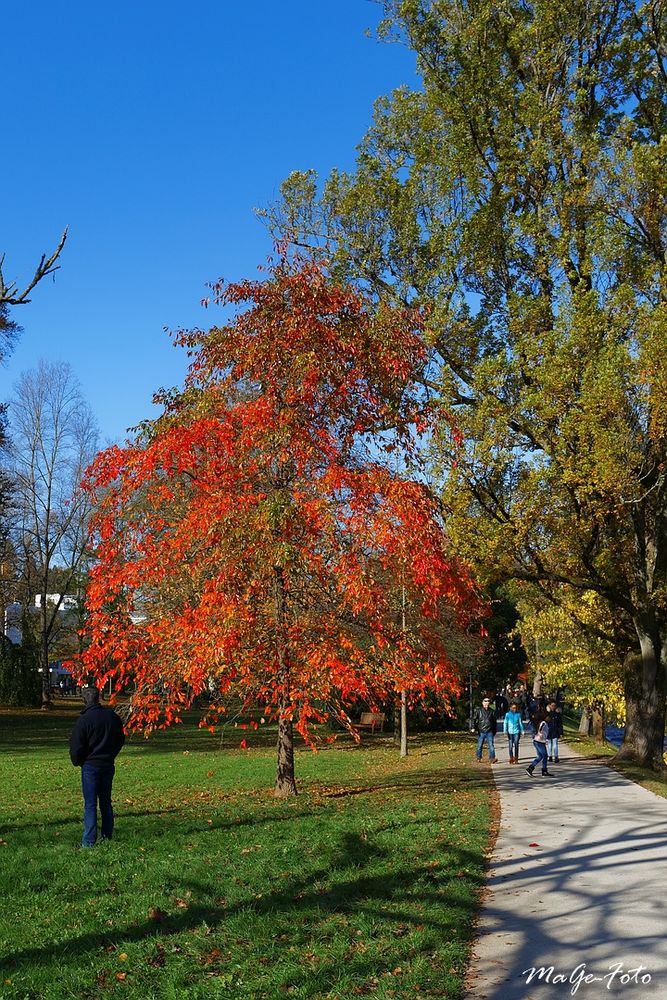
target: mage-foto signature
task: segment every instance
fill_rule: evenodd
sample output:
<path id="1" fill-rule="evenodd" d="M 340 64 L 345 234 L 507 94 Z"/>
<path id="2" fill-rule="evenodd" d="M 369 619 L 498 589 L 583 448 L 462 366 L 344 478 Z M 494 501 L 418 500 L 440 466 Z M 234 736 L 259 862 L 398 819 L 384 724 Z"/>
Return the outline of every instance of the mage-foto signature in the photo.
<path id="1" fill-rule="evenodd" d="M 587 971 L 586 963 L 581 963 L 569 972 L 557 972 L 553 966 L 532 967 L 524 971 L 521 975 L 526 978 L 526 985 L 530 984 L 534 979 L 551 984 L 568 984 L 572 986 L 570 993 L 573 997 L 581 985 L 604 982 L 609 991 L 614 981 L 624 985 L 634 984 L 639 985 L 648 985 L 652 979 L 651 974 L 641 965 L 626 971 L 622 962 L 610 966 L 607 973 L 599 975 Z"/>

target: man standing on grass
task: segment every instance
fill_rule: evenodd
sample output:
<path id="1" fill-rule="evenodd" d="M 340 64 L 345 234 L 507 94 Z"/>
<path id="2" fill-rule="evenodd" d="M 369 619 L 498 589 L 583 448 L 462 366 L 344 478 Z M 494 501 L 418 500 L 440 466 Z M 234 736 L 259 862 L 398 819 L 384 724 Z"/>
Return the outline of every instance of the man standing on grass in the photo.
<path id="1" fill-rule="evenodd" d="M 111 840 L 113 832 L 114 820 L 111 798 L 112 785 L 115 772 L 114 762 L 124 743 L 125 739 L 121 718 L 113 711 L 99 704 L 100 693 L 98 688 L 90 686 L 82 689 L 81 693 L 85 706 L 70 735 L 70 755 L 73 765 L 81 767 L 82 787 L 84 803 L 84 823 L 82 847 L 92 847 L 97 841 L 97 804 L 99 800 L 101 820 L 101 840 Z"/>

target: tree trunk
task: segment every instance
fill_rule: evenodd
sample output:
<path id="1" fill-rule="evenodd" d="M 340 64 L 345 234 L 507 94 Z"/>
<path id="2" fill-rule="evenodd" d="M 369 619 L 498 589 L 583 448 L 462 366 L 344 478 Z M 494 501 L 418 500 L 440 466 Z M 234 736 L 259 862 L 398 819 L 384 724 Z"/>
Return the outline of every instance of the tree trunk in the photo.
<path id="1" fill-rule="evenodd" d="M 297 795 L 297 789 L 294 770 L 294 753 L 293 724 L 291 718 L 285 717 L 282 706 L 278 724 L 278 738 L 277 747 L 278 759 L 274 797 L 287 797 Z"/>
<path id="2" fill-rule="evenodd" d="M 400 717 L 401 725 L 400 730 L 401 734 L 400 743 L 400 757 L 402 758 L 408 756 L 407 727 L 407 694 L 405 690 L 401 690 L 401 704 Z"/>
<path id="3" fill-rule="evenodd" d="M 397 747 L 401 747 L 402 731 L 401 708 L 401 703 L 399 699 L 396 699 L 394 703 L 394 726 L 393 739 L 394 743 Z"/>
<path id="4" fill-rule="evenodd" d="M 538 666 L 534 680 L 533 685 L 532 693 L 534 698 L 538 698 L 542 696 L 543 692 L 543 675 L 540 668 Z"/>
<path id="5" fill-rule="evenodd" d="M 581 735 L 586 737 L 590 735 L 591 723 L 591 713 L 588 705 L 583 707 L 578 733 Z"/>
<path id="6" fill-rule="evenodd" d="M 624 663 L 626 710 L 626 724 L 623 742 L 618 754 L 619 759 L 626 759 L 657 770 L 664 770 L 663 748 L 665 724 L 665 675 L 667 667 L 667 642 L 661 642 L 657 627 L 650 628 L 650 623 L 643 622 L 635 623 L 639 637 L 641 654 L 628 653 Z"/>
<path id="7" fill-rule="evenodd" d="M 40 657 L 42 664 L 42 701 L 41 708 L 45 711 L 53 707 L 51 696 L 51 683 L 49 667 L 49 646 L 47 626 L 46 593 L 42 591 L 41 598 L 42 606 L 40 610 L 41 625 L 40 632 Z"/>
<path id="8" fill-rule="evenodd" d="M 274 592 L 277 656 L 278 665 L 277 678 L 278 699 L 279 710 L 277 752 L 278 757 L 276 779 L 274 790 L 275 797 L 287 797 L 297 795 L 297 790 L 294 771 L 294 745 L 292 716 L 288 713 L 289 699 L 289 666 L 285 624 L 286 610 L 284 575 L 281 567 L 274 567 Z"/>
<path id="9" fill-rule="evenodd" d="M 592 704 L 592 737 L 598 742 L 603 743 L 605 738 L 605 717 L 604 702 L 597 701 Z"/>

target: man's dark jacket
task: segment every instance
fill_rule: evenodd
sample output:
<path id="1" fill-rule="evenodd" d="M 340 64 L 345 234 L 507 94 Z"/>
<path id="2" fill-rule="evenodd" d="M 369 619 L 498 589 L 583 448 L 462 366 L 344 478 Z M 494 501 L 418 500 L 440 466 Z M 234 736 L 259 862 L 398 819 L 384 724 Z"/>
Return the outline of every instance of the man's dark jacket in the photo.
<path id="1" fill-rule="evenodd" d="M 563 722 L 561 713 L 557 712 L 552 712 L 548 721 L 547 719 L 549 728 L 548 735 L 549 739 L 560 738 L 563 736 Z"/>
<path id="2" fill-rule="evenodd" d="M 98 767 L 105 767 L 113 764 L 125 741 L 122 722 L 119 716 L 109 708 L 97 704 L 84 708 L 74 727 L 70 737 L 70 755 L 73 765 L 78 766 L 88 764 Z"/>
<path id="3" fill-rule="evenodd" d="M 495 712 L 491 709 L 486 709 L 482 706 L 476 709 L 475 716 L 475 725 L 479 733 L 490 732 L 495 735 L 497 731 L 497 722 Z"/>

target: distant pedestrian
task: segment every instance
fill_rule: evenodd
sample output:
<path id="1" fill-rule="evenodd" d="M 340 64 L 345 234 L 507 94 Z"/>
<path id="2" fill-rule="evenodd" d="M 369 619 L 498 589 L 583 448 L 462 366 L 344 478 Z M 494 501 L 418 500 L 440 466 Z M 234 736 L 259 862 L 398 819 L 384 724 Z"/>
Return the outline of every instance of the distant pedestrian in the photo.
<path id="1" fill-rule="evenodd" d="M 101 839 L 110 840 L 113 834 L 114 820 L 111 797 L 113 779 L 115 772 L 114 762 L 124 743 L 125 738 L 121 719 L 115 712 L 99 703 L 99 688 L 89 686 L 82 689 L 81 693 L 85 706 L 72 731 L 70 738 L 70 755 L 73 765 L 81 767 L 82 790 L 84 802 L 84 823 L 82 847 L 92 847 L 97 841 L 97 805 L 99 801 L 101 821 Z"/>
<path id="2" fill-rule="evenodd" d="M 543 776 L 550 776 L 547 767 L 547 756 L 548 722 L 546 719 L 541 721 L 538 725 L 533 742 L 537 755 L 533 761 L 526 769 L 527 773 L 532 776 L 534 770 L 537 764 L 541 764 L 541 772 Z"/>
<path id="3" fill-rule="evenodd" d="M 484 696 L 481 707 L 477 708 L 474 717 L 475 728 L 478 733 L 477 749 L 476 756 L 478 761 L 482 761 L 483 747 L 485 741 L 488 749 L 489 763 L 496 763 L 497 759 L 495 751 L 494 740 L 497 730 L 497 721 L 495 713 L 490 707 L 490 699 Z"/>
<path id="4" fill-rule="evenodd" d="M 509 761 L 511 765 L 519 762 L 519 747 L 521 735 L 525 732 L 521 713 L 518 709 L 517 703 L 513 701 L 510 706 L 509 710 L 504 717 L 503 726 L 503 731 L 508 735 L 509 755 Z"/>
<path id="5" fill-rule="evenodd" d="M 549 737 L 547 743 L 548 761 L 559 762 L 559 739 L 563 734 L 563 728 L 562 713 L 557 710 L 557 704 L 554 699 L 549 706 L 548 725 L 549 723 Z"/>
<path id="6" fill-rule="evenodd" d="M 502 690 L 497 692 L 494 703 L 497 720 L 503 718 L 508 709 L 509 704 Z"/>

